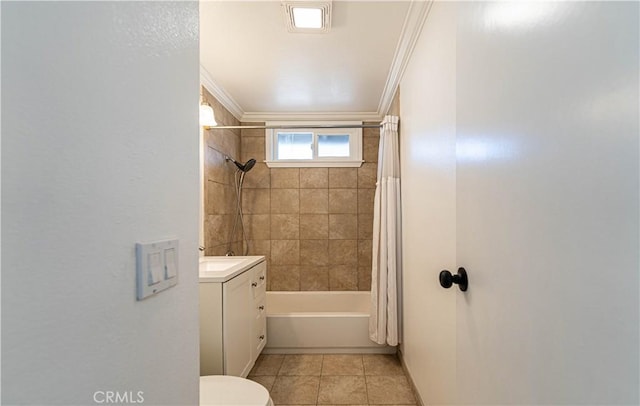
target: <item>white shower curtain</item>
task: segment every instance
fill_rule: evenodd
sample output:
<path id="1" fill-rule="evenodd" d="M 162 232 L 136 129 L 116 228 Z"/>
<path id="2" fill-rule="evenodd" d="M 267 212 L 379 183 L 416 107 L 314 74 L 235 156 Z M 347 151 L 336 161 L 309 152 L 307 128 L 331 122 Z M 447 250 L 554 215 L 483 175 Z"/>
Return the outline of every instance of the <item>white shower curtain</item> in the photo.
<path id="1" fill-rule="evenodd" d="M 379 344 L 397 345 L 400 341 L 401 277 L 401 224 L 400 201 L 400 174 L 398 136 L 398 116 L 386 116 L 382 124 L 380 139 L 377 180 L 374 205 L 373 244 L 371 299 L 371 307 L 369 327 L 370 339 Z"/>

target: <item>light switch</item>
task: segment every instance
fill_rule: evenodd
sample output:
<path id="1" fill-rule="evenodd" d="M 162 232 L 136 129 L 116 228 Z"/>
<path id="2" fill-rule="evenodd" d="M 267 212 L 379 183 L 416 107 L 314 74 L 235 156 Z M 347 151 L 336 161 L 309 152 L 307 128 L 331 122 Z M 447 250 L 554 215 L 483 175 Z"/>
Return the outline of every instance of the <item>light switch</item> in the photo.
<path id="1" fill-rule="evenodd" d="M 178 270 L 179 246 L 179 240 L 167 240 L 148 243 L 136 243 L 136 283 L 137 287 L 136 291 L 137 299 L 141 300 L 159 293 L 177 284 L 179 279 L 177 274 Z"/>
<path id="2" fill-rule="evenodd" d="M 174 248 L 164 249 L 165 269 L 165 279 L 174 278 L 177 274 L 177 262 L 176 253 Z"/>
<path id="3" fill-rule="evenodd" d="M 153 285 L 159 283 L 163 278 L 163 266 L 162 257 L 160 252 L 153 252 L 148 254 L 148 279 L 147 281 L 148 285 Z"/>

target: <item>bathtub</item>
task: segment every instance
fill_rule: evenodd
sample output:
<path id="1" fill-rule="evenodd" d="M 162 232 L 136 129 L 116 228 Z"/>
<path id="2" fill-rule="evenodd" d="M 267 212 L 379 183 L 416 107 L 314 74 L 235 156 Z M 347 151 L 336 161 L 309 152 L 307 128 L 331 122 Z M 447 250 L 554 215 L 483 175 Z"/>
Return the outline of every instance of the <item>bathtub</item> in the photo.
<path id="1" fill-rule="evenodd" d="M 303 353 L 395 353 L 395 347 L 375 344 L 368 337 L 370 292 L 335 291 L 331 292 L 285 292 L 275 291 L 266 293 L 267 328 L 267 343 L 263 353 L 270 354 Z"/>

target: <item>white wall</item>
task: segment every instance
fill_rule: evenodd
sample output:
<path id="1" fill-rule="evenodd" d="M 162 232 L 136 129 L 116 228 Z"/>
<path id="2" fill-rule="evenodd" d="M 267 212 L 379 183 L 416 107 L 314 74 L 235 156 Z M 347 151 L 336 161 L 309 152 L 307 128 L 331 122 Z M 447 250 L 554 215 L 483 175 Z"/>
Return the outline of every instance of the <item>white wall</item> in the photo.
<path id="1" fill-rule="evenodd" d="M 2 10 L 2 326 L 2 404 L 93 404 L 94 391 L 144 392 L 144 404 L 198 404 L 198 296 L 197 284 L 198 194 L 198 2 L 167 3 L 163 2 L 2 2 Z M 175 237 L 180 240 L 179 285 L 139 303 L 136 299 L 134 243 Z"/>
<path id="2" fill-rule="evenodd" d="M 455 391 L 456 362 L 455 353 L 456 297 L 453 292 L 442 289 L 437 281 L 440 270 L 447 269 L 455 273 L 456 255 L 455 215 L 456 211 L 455 173 L 456 55 L 456 3 L 450 2 L 432 4 L 427 20 L 402 79 L 400 93 L 401 127 L 400 131 L 402 187 L 403 241 L 404 336 L 403 355 L 406 365 L 425 404 L 444 404 Z"/>

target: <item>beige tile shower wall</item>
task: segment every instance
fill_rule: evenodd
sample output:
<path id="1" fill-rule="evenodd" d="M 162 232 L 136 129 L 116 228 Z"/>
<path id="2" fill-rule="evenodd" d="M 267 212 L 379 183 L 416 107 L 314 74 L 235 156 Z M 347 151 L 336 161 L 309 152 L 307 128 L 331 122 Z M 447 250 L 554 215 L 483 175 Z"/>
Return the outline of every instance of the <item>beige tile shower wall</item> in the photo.
<path id="1" fill-rule="evenodd" d="M 365 162 L 360 168 L 278 168 L 270 169 L 264 164 L 265 154 L 265 130 L 241 130 L 241 158 L 243 162 L 254 157 L 259 163 L 246 175 L 243 205 L 249 237 L 249 253 L 253 255 L 265 255 L 268 260 L 268 290 L 370 290 L 373 213 L 373 203 L 377 170 L 379 129 L 363 129 L 363 155 Z M 263 125 L 263 123 L 243 123 L 243 125 Z"/>
<path id="2" fill-rule="evenodd" d="M 205 233 L 205 255 L 225 255 L 229 248 L 228 242 L 232 239 L 231 248 L 237 255 L 242 255 L 242 245 L 240 233 L 236 231 L 235 236 L 231 237 L 235 213 L 236 201 L 234 182 L 235 165 L 225 160 L 225 156 L 229 156 L 239 159 L 240 151 L 240 130 L 209 129 L 204 131 L 204 161 Z M 217 123 L 225 126 L 239 125 L 239 121 L 214 98 L 206 89 L 202 88 L 203 95 L 213 108 Z"/>

